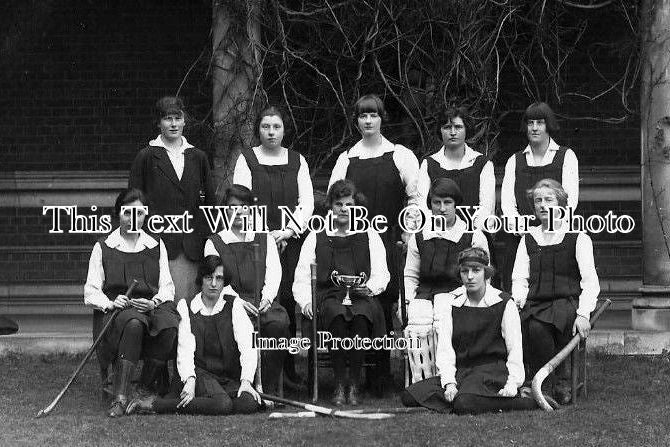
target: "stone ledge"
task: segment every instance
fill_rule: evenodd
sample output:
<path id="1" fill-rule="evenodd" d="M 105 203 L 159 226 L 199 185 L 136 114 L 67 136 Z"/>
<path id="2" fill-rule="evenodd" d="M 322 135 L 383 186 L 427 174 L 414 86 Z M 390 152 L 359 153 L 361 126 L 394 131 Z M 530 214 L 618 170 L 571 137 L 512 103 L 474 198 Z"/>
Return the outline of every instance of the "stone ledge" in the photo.
<path id="1" fill-rule="evenodd" d="M 656 355 L 661 354 L 665 351 L 670 351 L 670 332 L 659 332 L 628 330 L 615 330 L 597 329 L 592 331 L 587 342 L 587 350 L 591 352 L 601 352 L 614 355 Z"/>

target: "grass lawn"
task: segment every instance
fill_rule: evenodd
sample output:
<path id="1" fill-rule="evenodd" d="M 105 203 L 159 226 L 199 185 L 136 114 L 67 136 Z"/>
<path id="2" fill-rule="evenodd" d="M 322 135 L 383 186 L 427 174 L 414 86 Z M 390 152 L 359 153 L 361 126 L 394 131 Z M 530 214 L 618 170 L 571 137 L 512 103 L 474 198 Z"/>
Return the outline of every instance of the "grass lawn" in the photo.
<path id="1" fill-rule="evenodd" d="M 670 446 L 669 410 L 670 362 L 668 357 L 613 357 L 591 356 L 590 361 L 589 399 L 555 413 L 534 411 L 476 416 L 458 416 L 429 413 L 397 416 L 384 421 L 362 421 L 319 417 L 315 419 L 268 419 L 267 414 L 219 417 L 189 416 L 133 416 L 112 420 L 105 416 L 97 387 L 99 380 L 95 360 L 91 361 L 61 402 L 47 418 L 34 419 L 34 415 L 53 399 L 76 366 L 81 357 L 63 356 L 7 357 L 0 359 L 0 446 L 29 445 L 136 445 L 340 445 L 385 446 L 392 445 L 529 446 Z M 369 406 L 399 406 L 399 400 L 394 396 L 383 399 L 365 399 Z"/>

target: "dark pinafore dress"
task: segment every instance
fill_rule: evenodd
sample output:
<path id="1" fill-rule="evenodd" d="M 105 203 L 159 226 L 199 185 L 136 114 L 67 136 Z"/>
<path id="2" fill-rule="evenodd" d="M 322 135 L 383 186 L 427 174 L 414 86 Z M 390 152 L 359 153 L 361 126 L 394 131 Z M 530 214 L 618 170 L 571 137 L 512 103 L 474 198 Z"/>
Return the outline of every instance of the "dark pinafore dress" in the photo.
<path id="1" fill-rule="evenodd" d="M 562 242 L 558 244 L 546 246 L 539 246 L 533 237 L 529 235 L 525 236 L 527 253 L 529 257 L 529 290 L 526 304 L 520 314 L 522 323 L 531 318 L 553 325 L 559 333 L 569 336 L 575 320 L 579 297 L 581 293 L 580 281 L 581 276 L 575 254 L 578 233 L 566 233 Z"/>
<path id="2" fill-rule="evenodd" d="M 298 174 L 300 167 L 300 154 L 295 151 L 288 149 L 288 163 L 284 165 L 264 165 L 260 164 L 253 149 L 246 149 L 241 152 L 250 170 L 252 178 L 252 189 L 258 200 L 258 205 L 266 206 L 268 226 L 271 231 L 281 229 L 282 225 L 281 212 L 278 206 L 287 206 L 292 212 L 299 203 Z M 279 295 L 279 301 L 289 312 L 293 312 L 295 304 L 291 290 L 294 279 L 294 275 L 304 237 L 288 238 L 286 249 L 279 255 L 282 267 L 282 277 Z"/>
<path id="3" fill-rule="evenodd" d="M 316 303 L 318 319 L 318 326 L 320 330 L 328 330 L 334 318 L 342 315 L 346 321 L 351 321 L 355 315 L 362 315 L 372 324 L 372 337 L 383 337 L 386 332 L 385 328 L 383 311 L 376 297 L 360 297 L 350 293 L 352 306 L 345 306 L 341 304 L 346 294 L 346 289 L 335 285 L 331 280 L 331 272 L 336 271 L 340 274 L 357 275 L 363 272 L 369 279 L 371 267 L 368 236 L 365 232 L 344 237 L 327 236 L 325 232 L 319 232 L 316 237 L 317 291 L 317 298 Z"/>
<path id="4" fill-rule="evenodd" d="M 382 215 L 386 217 L 388 226 L 387 232 L 379 234 L 385 246 L 388 270 L 390 274 L 390 280 L 385 292 L 378 297 L 383 308 L 388 332 L 392 330 L 392 304 L 397 301 L 398 293 L 398 278 L 402 271 L 398 266 L 398 256 L 395 241 L 400 240 L 400 230 L 398 224 L 398 216 L 406 204 L 406 192 L 399 171 L 393 159 L 394 151 L 389 151 L 378 157 L 363 159 L 356 157 L 350 157 L 347 172 L 345 177 L 353 182 L 359 191 L 363 193 L 367 199 L 368 218 L 370 219 L 376 215 Z"/>
<path id="5" fill-rule="evenodd" d="M 256 287 L 260 298 L 265 279 L 266 270 L 267 238 L 266 233 L 256 233 L 253 242 L 239 242 L 228 244 L 224 243 L 219 234 L 213 235 L 210 239 L 223 261 L 224 265 L 224 271 L 230 280 L 231 287 L 238 293 L 241 298 L 257 307 L 260 303 L 256 302 L 255 293 Z M 271 323 L 280 324 L 287 327 L 289 323 L 289 317 L 283 306 L 275 298 L 270 308 L 260 316 L 262 328 Z M 258 274 L 258 284 L 256 278 L 256 268 L 253 258 L 254 248 L 253 244 L 258 244 L 261 262 Z"/>
<path id="6" fill-rule="evenodd" d="M 506 399 L 497 394 L 505 385 L 508 378 L 508 372 L 506 364 L 508 355 L 505 341 L 502 335 L 502 320 L 507 303 L 511 296 L 503 292 L 499 295 L 503 300 L 489 307 L 452 307 L 452 320 L 453 326 L 452 343 L 456 356 L 456 384 L 459 395 L 465 394 Z M 445 399 L 440 377 L 436 376 L 416 383 L 407 388 L 407 392 L 422 406 L 438 411 L 446 412 L 452 407 Z"/>
<path id="7" fill-rule="evenodd" d="M 515 153 L 515 160 L 516 165 L 515 174 L 515 180 L 514 193 L 518 211 L 520 215 L 524 215 L 535 216 L 534 208 L 528 199 L 526 192 L 531 188 L 539 181 L 546 178 L 552 179 L 562 184 L 563 166 L 567 147 L 560 146 L 551 163 L 545 166 L 528 166 L 526 158 L 526 154 L 522 151 Z M 505 256 L 502 275 L 503 287 L 506 290 L 511 290 L 511 278 L 517 249 L 520 241 L 520 237 L 513 234 L 504 232 L 501 236 L 505 244 Z M 540 224 L 539 219 L 535 218 L 531 222 L 532 227 Z"/>
<path id="8" fill-rule="evenodd" d="M 138 284 L 128 298 L 139 298 L 152 299 L 158 291 L 160 269 L 159 265 L 160 249 L 160 243 L 153 248 L 136 253 L 128 253 L 109 247 L 105 242 L 106 237 L 99 240 L 102 253 L 102 262 L 105 279 L 102 290 L 109 299 L 113 301 L 120 294 L 125 294 L 133 279 L 138 279 Z M 127 322 L 132 319 L 137 319 L 145 326 L 146 334 L 151 337 L 158 335 L 163 329 L 178 328 L 180 318 L 173 300 L 161 304 L 151 311 L 144 313 L 140 312 L 133 308 L 128 308 L 121 310 L 99 346 L 97 351 L 102 367 L 108 365 L 116 356 L 118 345 L 124 328 Z M 93 332 L 95 338 L 114 312 L 105 312 L 94 311 Z"/>
<path id="9" fill-rule="evenodd" d="M 459 187 L 463 196 L 463 206 L 479 206 L 480 177 L 481 173 L 488 159 L 484 156 L 478 156 L 475 160 L 472 166 L 462 169 L 453 169 L 449 170 L 442 168 L 438 162 L 431 157 L 426 157 L 427 165 L 427 170 L 431 183 L 438 178 L 448 178 L 454 181 Z"/>
<path id="10" fill-rule="evenodd" d="M 471 246 L 472 240 L 472 233 L 464 233 L 458 242 L 453 242 L 449 240 L 440 238 L 423 239 L 423 232 L 418 232 L 415 236 L 420 259 L 419 283 L 416 294 L 416 298 L 433 300 L 434 296 L 439 293 L 449 292 L 461 285 L 458 273 L 458 254 L 463 250 Z"/>
<path id="11" fill-rule="evenodd" d="M 196 396 L 211 396 L 220 393 L 222 389 L 230 395 L 236 393 L 240 385 L 241 366 L 240 361 L 240 353 L 234 337 L 234 332 L 232 320 L 232 309 L 235 296 L 224 295 L 225 304 L 221 312 L 210 316 L 205 316 L 200 313 L 193 313 L 189 307 L 189 315 L 192 333 L 195 339 L 195 345 L 194 362 L 196 370 Z"/>

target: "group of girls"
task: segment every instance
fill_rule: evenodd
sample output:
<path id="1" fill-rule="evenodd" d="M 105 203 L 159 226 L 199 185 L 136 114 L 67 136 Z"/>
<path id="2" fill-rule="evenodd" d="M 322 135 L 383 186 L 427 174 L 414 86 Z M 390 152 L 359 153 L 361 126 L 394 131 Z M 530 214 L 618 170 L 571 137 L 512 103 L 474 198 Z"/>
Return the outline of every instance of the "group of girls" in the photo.
<path id="1" fill-rule="evenodd" d="M 491 263 L 492 237 L 479 229 L 482 221 L 495 210 L 495 182 L 492 163 L 465 143 L 471 125 L 464 109 L 447 109 L 439 118 L 443 147 L 420 164 L 409 148 L 389 142 L 380 132 L 387 115 L 381 98 L 366 94 L 355 103 L 353 117 L 362 139 L 338 157 L 330 178 L 325 204 L 334 217 L 335 228 L 306 234 L 301 226 L 282 222 L 278 206 L 286 206 L 305 224 L 314 211 L 314 194 L 305 157 L 282 146 L 285 120 L 280 110 L 272 106 L 260 112 L 255 130 L 261 145 L 243 151 L 236 163 L 232 185 L 225 190 L 221 205 L 239 206 L 230 228 L 210 236 L 202 220 L 196 217 L 193 234 L 162 234 L 160 239 L 144 232 L 130 232 L 130 206 L 146 206 L 151 214 L 200 214 L 199 205 L 216 205 L 207 156 L 184 139 L 184 106 L 178 98 L 167 97 L 157 101 L 156 123 L 161 133 L 140 151 L 131 169 L 129 189 L 119 195 L 115 208 L 120 227 L 94 244 L 85 290 L 85 303 L 95 308 L 95 329 L 111 318 L 115 319 L 98 352 L 102 367 L 113 366 L 110 417 L 137 412 L 176 412 L 219 414 L 257 411 L 261 401 L 252 384 L 260 356 L 262 382 L 267 392 L 275 392 L 283 370 L 285 383 L 300 388 L 303 380 L 296 374 L 293 358 L 282 351 L 264 351 L 257 357 L 251 341 L 254 328 L 260 337 L 279 338 L 296 336 L 296 309 L 335 337 L 380 337 L 391 333 L 400 275 L 404 275 L 404 294 L 411 310 L 419 299 L 431 303 L 437 296 L 450 295 L 442 335 L 436 356 L 440 377 L 413 385 L 403 394 L 403 403 L 442 410 L 453 407 L 455 412 L 476 412 L 530 407 L 528 399 L 518 395 L 525 376 L 563 345 L 573 331 L 588 335 L 588 319 L 598 293 L 591 243 L 586 234 L 547 233 L 547 206 L 577 204 L 577 160 L 572 150 L 558 146 L 550 136 L 558 127 L 552 111 L 544 102 L 528 107 L 522 123 L 530 145 L 508 160 L 502 193 L 502 212 L 536 214 L 541 225 L 507 240 L 503 268 L 510 270 L 512 296 L 489 285 L 493 270 Z M 336 405 L 361 403 L 363 350 L 331 350 L 336 387 L 331 401 Z M 405 205 L 418 205 L 444 217 L 444 228 L 424 230 L 411 236 L 401 233 L 396 222 Z M 366 206 L 370 215 L 385 215 L 390 228 L 385 232 L 349 233 L 349 207 L 354 205 Z M 248 205 L 267 206 L 268 234 L 246 231 L 243 218 Z M 330 277 L 334 271 L 344 275 L 365 274 L 366 281 L 351 290 L 352 305 L 342 304 L 346 291 Z M 161 398 L 155 395 L 167 360 L 176 357 L 178 373 Z M 457 205 L 478 206 L 475 232 L 468 232 L 455 210 Z M 390 376 L 389 351 L 379 352 L 377 378 L 383 382 Z M 139 359 L 144 360 L 136 392 L 130 394 L 130 379 Z M 312 308 L 310 265 L 316 264 L 316 308 Z M 408 241 L 403 273 L 396 242 Z M 125 295 L 134 278 L 139 284 Z"/>

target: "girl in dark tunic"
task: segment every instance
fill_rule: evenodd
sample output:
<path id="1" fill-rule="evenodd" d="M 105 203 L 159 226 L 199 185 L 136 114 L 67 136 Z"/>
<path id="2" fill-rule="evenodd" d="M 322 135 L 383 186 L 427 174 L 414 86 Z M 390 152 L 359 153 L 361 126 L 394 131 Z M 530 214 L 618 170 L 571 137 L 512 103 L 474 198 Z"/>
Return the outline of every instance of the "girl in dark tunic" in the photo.
<path id="1" fill-rule="evenodd" d="M 96 243 L 91 254 L 87 279 L 84 289 L 84 303 L 94 308 L 94 337 L 118 308 L 119 312 L 97 352 L 103 371 L 111 361 L 115 368 L 113 391 L 113 401 L 107 415 L 117 417 L 124 413 L 127 402 L 129 382 L 137 362 L 143 357 L 144 363 L 140 385 L 149 389 L 168 361 L 173 355 L 179 319 L 173 300 L 175 291 L 169 269 L 167 251 L 161 240 L 154 239 L 142 230 L 131 232 L 131 216 L 135 210 L 137 218 L 137 228 L 142 228 L 147 209 L 141 209 L 147 202 L 143 193 L 136 189 L 127 189 L 118 196 L 115 205 L 115 212 L 120 221 L 119 228 Z M 123 295 L 134 278 L 139 282 L 130 297 Z"/>
<path id="2" fill-rule="evenodd" d="M 461 285 L 457 267 L 458 256 L 461 251 L 472 246 L 477 246 L 489 252 L 487 241 L 482 231 L 467 232 L 466 224 L 457 214 L 456 209 L 463 201 L 462 191 L 453 180 L 446 178 L 438 178 L 433 181 L 428 194 L 427 203 L 432 216 L 440 216 L 444 225 L 433 230 L 428 226 L 422 231 L 412 235 L 409 240 L 406 262 L 404 271 L 405 296 L 409 306 L 408 311 L 409 323 L 413 324 L 415 307 L 410 304 L 416 298 L 432 301 L 436 294 L 449 292 Z"/>
<path id="3" fill-rule="evenodd" d="M 450 308 L 446 309 L 438 329 L 438 342 L 436 361 L 440 375 L 416 383 L 407 388 L 401 396 L 404 406 L 423 406 L 438 411 L 446 411 L 451 408 L 455 414 L 475 414 L 488 412 L 530 409 L 538 407 L 531 397 L 517 397 L 518 389 L 524 381 L 524 372 L 522 360 L 522 345 L 519 315 L 514 302 L 509 295 L 486 284 L 493 273 L 487 252 L 480 248 L 474 247 L 462 251 L 458 260 L 460 278 L 464 285 L 450 293 L 453 297 Z"/>
<path id="4" fill-rule="evenodd" d="M 290 336 L 296 335 L 295 310 L 295 300 L 291 292 L 293 277 L 301 246 L 303 229 L 312 214 L 314 207 L 313 190 L 308 166 L 304 158 L 300 153 L 282 146 L 285 127 L 282 111 L 275 107 L 268 107 L 259 114 L 255 129 L 261 145 L 243 151 L 237 161 L 232 182 L 249 188 L 259 200 L 255 205 L 266 206 L 268 225 L 281 257 L 282 277 L 279 292 L 279 303 L 285 308 L 290 320 Z M 295 371 L 293 356 L 288 355 L 285 367 L 287 376 L 285 382 L 289 386 L 293 384 L 299 385 L 302 381 Z M 299 225 L 291 221 L 284 227 L 279 206 L 285 206 L 292 212 Z"/>
<path id="5" fill-rule="evenodd" d="M 234 413 L 251 413 L 260 409 L 260 397 L 253 387 L 252 382 L 257 364 L 257 355 L 252 342 L 253 326 L 242 305 L 242 301 L 228 285 L 222 261 L 219 257 L 210 255 L 205 257 L 199 268 L 196 283 L 202 290 L 191 301 L 181 300 L 177 306 L 180 316 L 177 356 L 177 367 L 180 378 L 173 382 L 171 393 L 161 398 L 150 396 L 135 399 L 128 404 L 128 413 L 179 413 L 216 415 Z"/>
<path id="6" fill-rule="evenodd" d="M 355 205 L 363 205 L 364 198 L 356 189 L 353 183 L 347 180 L 339 180 L 331 187 L 327 195 L 327 202 L 335 220 L 335 231 L 325 231 L 308 235 L 302 248 L 293 285 L 293 293 L 305 316 L 311 319 L 316 313 L 319 329 L 330 332 L 333 337 L 348 338 L 366 338 L 383 337 L 385 333 L 383 313 L 376 296 L 385 290 L 389 280 L 384 245 L 375 231 L 352 234 L 347 231 L 349 223 L 348 208 Z M 351 405 L 359 404 L 360 375 L 365 353 L 362 349 L 342 350 L 330 349 L 336 384 L 336 390 L 332 401 L 336 405 L 342 405 L 348 400 Z M 334 285 L 330 276 L 335 270 L 340 274 L 353 275 L 366 274 L 367 282 L 351 290 L 352 304 L 348 306 L 341 304 L 346 293 L 344 288 Z M 317 309 L 312 309 L 310 273 L 310 264 L 317 262 Z M 345 396 L 345 385 L 347 381 L 346 368 L 347 359 L 349 363 L 349 393 Z"/>
<path id="7" fill-rule="evenodd" d="M 514 154 L 507 160 L 501 191 L 501 207 L 503 215 L 512 222 L 516 216 L 534 216 L 534 210 L 527 200 L 526 193 L 539 180 L 549 178 L 561 183 L 568 196 L 567 205 L 577 208 L 579 193 L 579 184 L 578 163 L 575 153 L 569 148 L 557 144 L 552 137 L 560 128 L 551 107 L 543 102 L 537 102 L 530 105 L 525 111 L 521 125 L 522 131 L 526 132 L 529 144 L 521 151 Z M 511 277 L 517 248 L 523 230 L 502 232 L 501 237 L 505 244 L 504 256 L 502 262 L 502 288 L 507 291 L 511 291 Z M 535 220 L 530 225 L 539 225 L 539 221 Z"/>
<path id="8" fill-rule="evenodd" d="M 548 361 L 569 342 L 570 338 L 578 332 L 586 339 L 590 330 L 589 316 L 595 307 L 600 289 L 594 262 L 592 240 L 584 233 L 568 233 L 568 222 L 557 220 L 553 223 L 554 229 L 550 232 L 548 207 L 555 206 L 565 207 L 568 203 L 568 195 L 557 181 L 543 178 L 528 191 L 529 202 L 533 204 L 535 213 L 541 224 L 522 237 L 518 248 L 512 278 L 512 293 L 520 309 L 524 335 L 524 353 L 529 379 Z M 560 404 L 567 404 L 571 398 L 568 366 L 567 362 L 563 362 L 552 375 L 552 380 L 544 382 L 549 385 L 553 382 L 553 395 Z"/>
<path id="9" fill-rule="evenodd" d="M 231 228 L 220 232 L 210 238 L 205 245 L 205 256 L 216 255 L 222 258 L 227 276 L 231 286 L 240 296 L 247 312 L 255 323 L 260 311 L 260 326 L 259 337 L 276 339 L 289 337 L 289 318 L 285 309 L 276 299 L 282 278 L 280 259 L 274 240 L 270 234 L 245 231 L 242 215 L 248 215 L 248 209 L 243 209 L 254 204 L 255 198 L 249 189 L 240 185 L 232 185 L 225 190 L 223 197 L 223 204 L 232 207 L 239 207 L 231 224 Z M 279 376 L 282 370 L 286 353 L 280 350 L 263 350 L 261 364 L 262 370 L 263 388 L 267 393 L 274 394 L 277 390 Z M 256 266 L 253 259 L 254 253 L 254 244 L 258 245 L 261 262 L 260 271 L 256 272 Z M 260 303 L 255 303 L 255 292 L 257 288 L 260 294 Z"/>
<path id="10" fill-rule="evenodd" d="M 386 290 L 378 298 L 384 311 L 387 334 L 393 330 L 392 309 L 398 298 L 398 277 L 403 273 L 398 271 L 395 244 L 401 237 L 398 221 L 399 214 L 406 205 L 414 205 L 421 206 L 417 185 L 419 166 L 417 158 L 411 150 L 401 145 L 392 143 L 381 134 L 381 126 L 388 118 L 383 101 L 376 95 L 371 94 L 360 97 L 354 107 L 353 120 L 362 137 L 360 141 L 339 156 L 331 174 L 329 182 L 329 188 L 338 180 L 345 179 L 352 181 L 367 199 L 367 206 L 370 218 L 377 215 L 383 215 L 387 218 L 388 230 L 380 235 L 385 246 L 388 266 L 391 274 L 391 280 Z M 391 382 L 389 350 L 380 351 L 382 367 L 377 376 L 381 386 Z"/>

